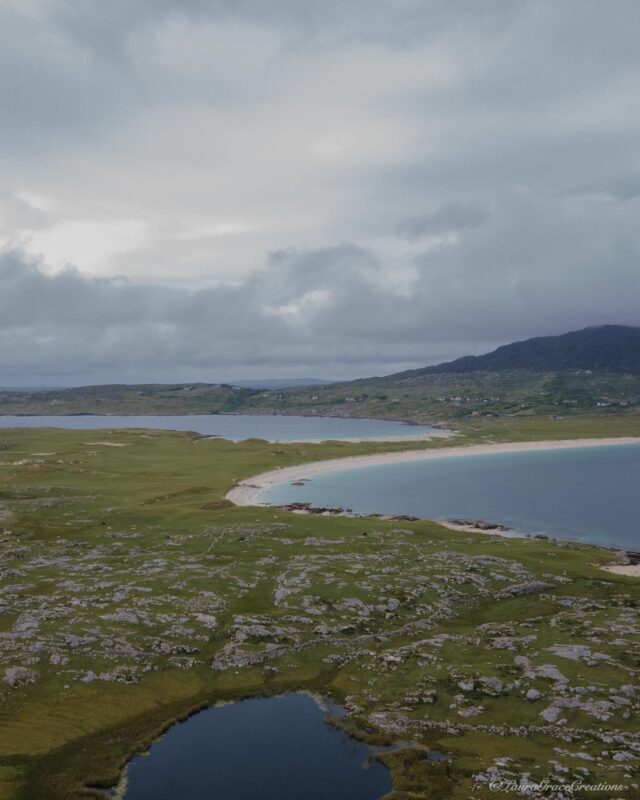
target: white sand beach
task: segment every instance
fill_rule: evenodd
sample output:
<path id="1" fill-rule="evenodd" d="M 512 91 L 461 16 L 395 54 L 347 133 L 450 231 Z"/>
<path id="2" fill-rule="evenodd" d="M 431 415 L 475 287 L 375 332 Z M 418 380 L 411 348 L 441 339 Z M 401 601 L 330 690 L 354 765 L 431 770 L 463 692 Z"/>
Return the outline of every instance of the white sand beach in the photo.
<path id="1" fill-rule="evenodd" d="M 398 443 L 407 442 L 416 442 L 447 439 L 458 435 L 452 431 L 443 429 L 440 431 L 418 434 L 359 437 L 335 437 L 333 440 L 350 443 L 379 443 L 394 442 Z M 324 442 L 331 441 L 332 437 L 325 437 L 321 438 L 287 439 L 268 439 L 269 442 L 276 444 L 291 444 L 295 443 L 314 444 L 320 444 Z"/>
<path id="2" fill-rule="evenodd" d="M 640 564 L 631 564 L 627 565 L 605 565 L 601 567 L 603 570 L 620 575 L 636 577 L 640 577 Z"/>
<path id="3" fill-rule="evenodd" d="M 299 480 L 308 480 L 331 472 L 384 464 L 400 463 L 421 460 L 451 458 L 475 455 L 487 455 L 495 453 L 505 453 L 569 449 L 627 444 L 640 444 L 640 437 L 617 437 L 568 440 L 555 440 L 444 447 L 356 456 L 312 462 L 273 470 L 241 481 L 226 494 L 226 498 L 239 506 L 261 505 L 258 498 L 264 490 L 283 483 Z"/>
<path id="4" fill-rule="evenodd" d="M 452 438 L 458 435 L 455 431 L 443 428 L 425 433 L 405 434 L 365 436 L 358 437 L 326 436 L 319 438 L 304 438 L 288 439 L 268 438 L 264 440 L 274 444 L 320 444 L 330 441 L 337 441 L 349 443 L 382 443 L 425 442 Z M 225 438 L 225 434 L 216 434 L 204 437 L 213 441 Z M 412 426 L 408 423 L 405 427 L 410 430 Z M 264 438 L 259 435 L 255 438 Z"/>

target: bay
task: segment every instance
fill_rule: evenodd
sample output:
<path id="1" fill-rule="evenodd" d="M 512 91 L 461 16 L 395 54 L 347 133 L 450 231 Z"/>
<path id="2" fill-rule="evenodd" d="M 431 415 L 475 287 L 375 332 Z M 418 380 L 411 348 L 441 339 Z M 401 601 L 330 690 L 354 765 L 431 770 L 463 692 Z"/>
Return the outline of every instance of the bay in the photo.
<path id="1" fill-rule="evenodd" d="M 443 431 L 427 426 L 414 426 L 399 422 L 383 420 L 297 416 L 247 415 L 98 415 L 0 416 L 0 428 L 16 427 L 20 428 L 57 427 L 86 430 L 108 428 L 113 429 L 148 428 L 195 432 L 205 435 L 217 436 L 236 441 L 252 438 L 260 438 L 272 441 L 319 441 L 333 439 L 373 439 L 407 437 L 429 434 L 443 435 Z"/>
<path id="2" fill-rule="evenodd" d="M 333 472 L 318 476 L 300 486 L 280 484 L 261 494 L 260 500 L 277 505 L 303 501 L 314 505 L 347 507 L 358 513 L 404 514 L 443 520 L 454 518 L 480 519 L 503 524 L 523 533 L 547 533 L 558 537 L 621 548 L 640 549 L 640 444 L 623 444 L 572 449 L 474 455 L 372 466 Z"/>

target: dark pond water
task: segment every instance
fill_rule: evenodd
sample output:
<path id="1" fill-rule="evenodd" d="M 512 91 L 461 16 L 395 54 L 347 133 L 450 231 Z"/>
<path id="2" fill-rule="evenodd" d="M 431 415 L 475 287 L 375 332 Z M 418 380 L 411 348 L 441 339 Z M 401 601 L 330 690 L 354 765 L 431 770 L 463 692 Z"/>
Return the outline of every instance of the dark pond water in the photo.
<path id="1" fill-rule="evenodd" d="M 367 467 L 336 472 L 317 477 L 302 486 L 280 485 L 262 494 L 260 500 L 276 504 L 305 500 L 319 505 L 348 507 L 359 513 L 381 513 L 406 514 L 437 519 L 468 518 L 499 522 L 523 532 L 546 532 L 560 537 L 624 548 L 640 549 L 640 444 L 625 444 L 590 448 L 465 456 Z"/>
<path id="2" fill-rule="evenodd" d="M 390 773 L 381 763 L 369 761 L 372 749 L 324 723 L 325 713 L 312 698 L 304 694 L 289 694 L 274 698 L 248 700 L 206 710 L 173 727 L 151 747 L 148 755 L 135 758 L 128 767 L 125 800 L 289 800 L 377 800 L 391 789 Z"/>
<path id="3" fill-rule="evenodd" d="M 0 427 L 59 427 L 76 429 L 121 428 L 150 428 L 197 432 L 206 435 L 216 435 L 236 441 L 254 437 L 282 441 L 399 437 L 442 432 L 427 426 L 411 426 L 398 422 L 377 420 L 307 417 L 298 416 L 232 415 L 121 416 L 116 415 L 75 415 L 71 416 L 0 416 Z"/>

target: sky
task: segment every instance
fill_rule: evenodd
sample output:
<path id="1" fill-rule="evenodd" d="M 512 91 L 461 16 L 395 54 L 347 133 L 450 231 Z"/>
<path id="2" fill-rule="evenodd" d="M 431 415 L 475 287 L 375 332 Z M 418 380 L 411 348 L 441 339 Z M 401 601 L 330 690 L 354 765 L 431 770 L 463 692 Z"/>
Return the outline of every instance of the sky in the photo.
<path id="1" fill-rule="evenodd" d="M 0 386 L 240 380 L 308 376 L 339 379 L 389 373 L 488 350 L 509 341 L 607 323 L 640 325 L 640 3 L 632 0 L 309 0 L 2 0 L 0 15 Z"/>

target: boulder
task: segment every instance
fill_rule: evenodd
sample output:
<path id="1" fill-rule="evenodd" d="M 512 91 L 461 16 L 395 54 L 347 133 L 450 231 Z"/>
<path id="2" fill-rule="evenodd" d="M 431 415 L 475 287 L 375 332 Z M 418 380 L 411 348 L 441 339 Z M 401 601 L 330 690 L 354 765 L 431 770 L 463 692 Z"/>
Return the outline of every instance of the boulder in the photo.
<path id="1" fill-rule="evenodd" d="M 3 679 L 5 683 L 14 688 L 34 683 L 39 677 L 36 671 L 28 668 L 20 667 L 11 667 L 6 669 Z"/>

